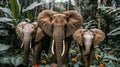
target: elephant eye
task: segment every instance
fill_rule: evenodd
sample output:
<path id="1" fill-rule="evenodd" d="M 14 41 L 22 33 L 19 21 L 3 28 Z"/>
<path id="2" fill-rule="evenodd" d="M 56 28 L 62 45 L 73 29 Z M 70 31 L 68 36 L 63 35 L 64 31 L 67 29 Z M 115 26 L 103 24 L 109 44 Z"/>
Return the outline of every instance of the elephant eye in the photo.
<path id="1" fill-rule="evenodd" d="M 35 36 L 35 31 L 34 31 L 30 34 L 33 36 Z"/>
<path id="2" fill-rule="evenodd" d="M 65 19 L 66 19 L 66 16 L 62 17 Z"/>
<path id="3" fill-rule="evenodd" d="M 85 41 L 85 38 L 83 36 L 83 41 Z"/>
<path id="4" fill-rule="evenodd" d="M 31 27 L 34 28 L 34 26 Z"/>
<path id="5" fill-rule="evenodd" d="M 52 16 L 52 18 L 55 18 L 55 16 Z"/>

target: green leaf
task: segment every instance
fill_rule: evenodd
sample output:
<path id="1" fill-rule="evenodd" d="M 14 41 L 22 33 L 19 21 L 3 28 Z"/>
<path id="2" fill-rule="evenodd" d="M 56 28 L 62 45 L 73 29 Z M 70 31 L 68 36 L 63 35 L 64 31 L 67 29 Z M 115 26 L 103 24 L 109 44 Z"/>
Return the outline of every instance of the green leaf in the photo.
<path id="1" fill-rule="evenodd" d="M 74 63 L 74 67 L 78 67 L 80 66 L 76 63 L 75 65 Z"/>
<path id="2" fill-rule="evenodd" d="M 13 14 L 10 9 L 6 8 L 0 7 L 0 10 L 7 14 L 9 15 L 7 16 L 11 16 L 9 17 L 13 18 Z"/>
<path id="3" fill-rule="evenodd" d="M 105 66 L 110 67 L 116 67 L 114 63 L 111 61 L 109 63 L 105 63 L 104 62 Z"/>
<path id="4" fill-rule="evenodd" d="M 0 2 L 0 7 L 5 7 L 5 4 L 1 4 Z"/>
<path id="5" fill-rule="evenodd" d="M 30 21 L 32 21 L 34 18 L 32 14 L 31 15 L 30 11 L 27 11 L 27 15 Z"/>
<path id="6" fill-rule="evenodd" d="M 113 10 L 108 13 L 108 14 L 115 15 L 119 13 L 120 13 L 120 8 L 117 8 Z"/>
<path id="7" fill-rule="evenodd" d="M 115 60 L 113 61 L 118 61 L 118 60 L 115 56 L 111 55 L 107 55 L 109 56 L 105 56 L 102 58 L 106 59 Z"/>
<path id="8" fill-rule="evenodd" d="M 1 17 L 3 18 L 0 17 L 0 23 L 1 22 L 5 23 L 13 28 L 15 27 L 14 23 L 11 22 L 14 22 L 14 19 L 9 18 L 5 17 Z"/>
<path id="9" fill-rule="evenodd" d="M 30 5 L 25 9 L 22 10 L 22 12 L 25 12 L 33 9 L 38 6 L 42 4 L 43 3 L 39 3 L 36 1 Z"/>
<path id="10" fill-rule="evenodd" d="M 18 66 L 18 65 L 22 64 L 22 57 L 19 56 L 15 56 L 11 58 L 11 62 L 14 66 Z"/>
<path id="11" fill-rule="evenodd" d="M 9 36 L 8 30 L 0 30 L 0 36 Z M 6 45 L 5 47 L 7 47 Z M 2 46 L 2 48 L 3 48 L 3 47 Z"/>
<path id="12" fill-rule="evenodd" d="M 48 65 L 48 64 L 43 67 L 51 67 L 51 65 Z"/>
<path id="13" fill-rule="evenodd" d="M 0 57 L 0 63 L 5 64 L 10 64 L 10 57 Z"/>
<path id="14" fill-rule="evenodd" d="M 12 22 L 13 20 L 13 19 L 5 17 L 0 17 L 0 22 Z"/>
<path id="15" fill-rule="evenodd" d="M 20 5 L 18 0 L 9 0 L 10 6 L 10 8 L 13 14 L 13 17 L 17 20 L 19 18 L 21 9 Z"/>
<path id="16" fill-rule="evenodd" d="M 0 44 L 0 51 L 4 51 L 10 48 L 10 45 Z"/>
<path id="17" fill-rule="evenodd" d="M 105 14 L 106 14 L 115 9 L 116 8 L 110 7 L 100 7 L 101 11 Z"/>
<path id="18" fill-rule="evenodd" d="M 117 15 L 114 19 L 116 23 L 120 23 L 120 14 L 118 17 Z"/>
<path id="19" fill-rule="evenodd" d="M 110 35 L 120 35 L 120 27 L 117 28 L 113 30 L 109 33 L 107 34 Z"/>

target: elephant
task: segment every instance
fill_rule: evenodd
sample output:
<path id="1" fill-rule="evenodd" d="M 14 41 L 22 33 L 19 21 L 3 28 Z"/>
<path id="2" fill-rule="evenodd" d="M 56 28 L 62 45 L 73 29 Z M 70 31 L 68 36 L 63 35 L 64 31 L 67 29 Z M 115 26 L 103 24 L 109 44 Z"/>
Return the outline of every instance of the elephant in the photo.
<path id="1" fill-rule="evenodd" d="M 50 10 L 44 10 L 40 13 L 39 13 L 38 17 L 37 21 L 38 19 L 38 24 L 43 30 L 46 34 L 52 38 L 52 51 L 51 49 L 53 56 L 52 62 L 57 62 L 58 66 L 59 67 L 63 67 L 63 63 L 68 64 L 68 51 L 70 43 L 72 39 L 72 34 L 78 29 L 82 26 L 83 22 L 83 18 L 81 14 L 76 11 L 72 10 L 63 12 L 64 13 L 60 13 Z"/>
<path id="2" fill-rule="evenodd" d="M 82 55 L 84 63 L 84 65 L 85 67 L 89 67 L 92 62 L 92 61 L 94 57 L 94 46 L 95 46 L 101 42 L 99 41 L 103 41 L 105 37 L 105 34 L 102 30 L 94 28 L 95 29 L 80 29 L 76 30 L 74 34 L 73 33 L 73 38 L 80 46 L 80 48 Z"/>
<path id="3" fill-rule="evenodd" d="M 28 66 L 29 59 L 28 61 L 29 57 L 30 49 L 33 49 L 33 56 L 34 54 L 32 64 L 34 65 L 38 64 L 38 60 L 40 51 L 44 48 L 41 48 L 45 46 L 41 46 L 44 44 L 45 44 L 45 40 L 50 38 L 46 38 L 44 33 L 42 29 L 39 27 L 37 22 L 30 23 L 28 22 L 22 22 L 18 24 L 16 28 L 16 33 L 22 42 L 21 47 L 22 49 L 23 47 L 23 60 L 26 66 L 27 64 Z M 48 46 L 49 47 L 48 45 L 46 49 L 45 47 L 46 51 L 47 50 L 49 49 Z M 46 42 L 50 43 L 49 42 L 48 39 Z"/>

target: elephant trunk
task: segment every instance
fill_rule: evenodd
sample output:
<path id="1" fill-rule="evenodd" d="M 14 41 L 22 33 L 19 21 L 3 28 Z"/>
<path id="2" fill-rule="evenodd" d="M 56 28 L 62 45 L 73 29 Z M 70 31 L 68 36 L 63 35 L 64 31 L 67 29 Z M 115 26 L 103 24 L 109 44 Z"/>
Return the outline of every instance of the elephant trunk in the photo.
<path id="1" fill-rule="evenodd" d="M 64 34 L 64 30 L 60 28 L 55 28 L 58 29 L 54 31 L 54 35 L 53 36 L 55 48 L 57 59 L 58 67 L 63 67 L 62 59 L 62 55 L 63 56 L 65 51 L 65 47 Z"/>
<path id="2" fill-rule="evenodd" d="M 85 45 L 85 50 L 84 55 L 88 55 L 89 54 L 91 49 L 92 43 L 91 41 L 86 41 L 84 45 Z"/>
<path id="3" fill-rule="evenodd" d="M 58 66 L 62 67 L 62 56 L 61 56 L 63 48 L 62 47 L 63 45 L 62 44 L 63 40 L 59 40 L 59 38 L 56 42 L 55 40 L 55 46 L 56 50 L 57 60 Z"/>
<path id="4" fill-rule="evenodd" d="M 31 41 L 28 37 L 24 37 L 23 40 L 23 49 L 24 47 L 23 52 L 23 60 L 27 65 L 28 63 L 29 59 L 28 61 L 29 57 L 30 47 Z"/>

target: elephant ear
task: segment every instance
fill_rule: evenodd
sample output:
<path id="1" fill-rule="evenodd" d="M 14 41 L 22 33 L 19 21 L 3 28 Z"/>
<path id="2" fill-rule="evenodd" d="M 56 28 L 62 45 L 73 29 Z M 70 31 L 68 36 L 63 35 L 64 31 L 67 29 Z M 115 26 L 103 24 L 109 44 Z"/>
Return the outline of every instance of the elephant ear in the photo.
<path id="1" fill-rule="evenodd" d="M 77 29 L 73 35 L 73 38 L 76 42 L 82 46 L 83 44 L 82 40 L 83 42 L 83 32 L 87 29 L 78 29 L 78 31 Z"/>
<path id="2" fill-rule="evenodd" d="M 67 18 L 66 31 L 66 37 L 68 37 L 72 35 L 77 29 L 81 27 L 83 23 L 83 19 L 81 14 L 76 11 L 70 10 L 72 11 L 66 11 L 62 13 L 65 14 Z"/>
<path id="3" fill-rule="evenodd" d="M 94 42 L 94 46 L 98 44 L 99 43 L 104 40 L 105 36 L 105 34 L 102 30 L 96 29 L 91 29 L 91 32 L 92 30 L 95 34 Z"/>
<path id="4" fill-rule="evenodd" d="M 39 27 L 37 27 L 35 39 L 35 42 L 38 42 L 39 41 L 45 36 L 41 28 Z"/>
<path id="5" fill-rule="evenodd" d="M 47 35 L 52 36 L 52 24 L 51 26 L 52 22 L 52 18 L 53 20 L 52 16 L 55 14 L 57 14 L 57 12 L 49 10 L 46 10 L 42 11 L 40 14 L 39 12 L 38 19 L 38 24 L 44 31 Z"/>
<path id="6" fill-rule="evenodd" d="M 41 28 L 39 27 L 37 22 L 35 22 L 31 23 L 35 25 L 35 32 L 36 30 L 35 35 L 35 42 L 37 42 L 41 40 L 44 36 L 44 34 Z"/>
<path id="7" fill-rule="evenodd" d="M 21 22 L 17 25 L 16 29 L 16 33 L 20 39 L 21 41 L 23 39 L 23 35 L 22 31 L 24 27 L 25 24 L 27 24 L 27 22 Z"/>

